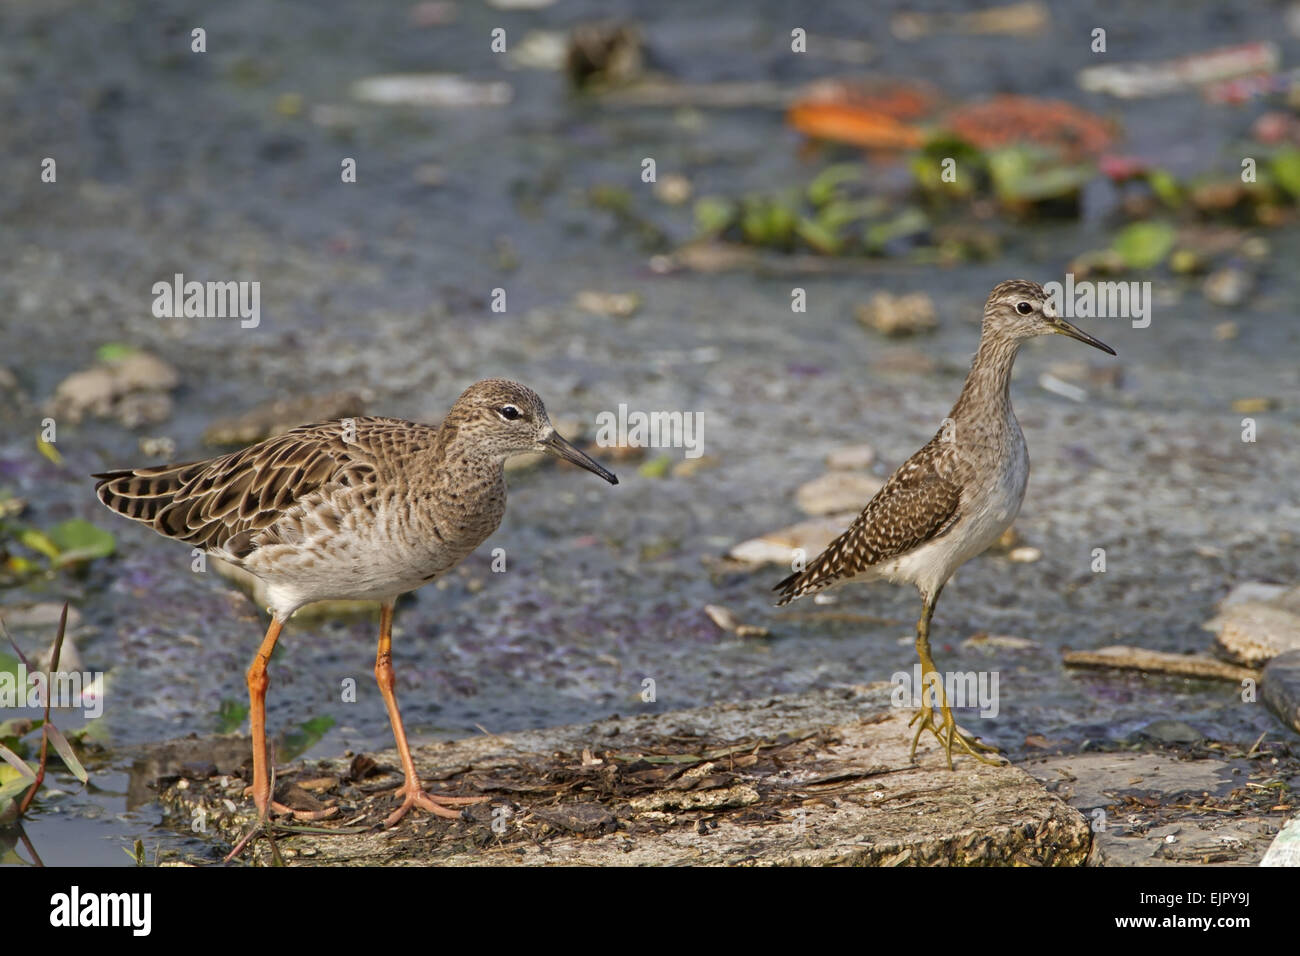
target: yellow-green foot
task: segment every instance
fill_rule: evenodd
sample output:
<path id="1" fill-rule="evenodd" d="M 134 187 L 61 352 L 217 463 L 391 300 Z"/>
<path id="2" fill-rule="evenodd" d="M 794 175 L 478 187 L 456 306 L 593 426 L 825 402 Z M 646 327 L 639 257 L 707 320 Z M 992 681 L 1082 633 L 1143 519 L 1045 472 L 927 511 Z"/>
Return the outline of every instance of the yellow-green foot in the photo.
<path id="1" fill-rule="evenodd" d="M 934 734 L 940 745 L 944 749 L 949 769 L 953 769 L 952 752 L 954 743 L 958 744 L 971 756 L 983 763 L 996 766 L 1003 764 L 1005 758 L 985 756 L 988 754 L 998 754 L 997 748 L 984 743 L 960 730 L 957 726 L 950 709 L 946 706 L 942 708 L 943 719 L 942 726 L 936 726 L 933 708 L 924 705 L 909 722 L 909 726 L 917 723 L 917 729 L 911 747 L 910 758 L 915 763 L 916 751 L 921 735 L 927 730 Z"/>

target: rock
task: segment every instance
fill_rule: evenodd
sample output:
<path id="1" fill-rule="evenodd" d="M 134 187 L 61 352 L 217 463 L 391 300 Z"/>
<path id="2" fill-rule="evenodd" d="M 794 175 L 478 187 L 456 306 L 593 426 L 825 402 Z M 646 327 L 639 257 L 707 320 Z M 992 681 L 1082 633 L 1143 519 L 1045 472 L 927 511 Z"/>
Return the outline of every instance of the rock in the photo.
<path id="1" fill-rule="evenodd" d="M 862 443 L 841 446 L 830 451 L 825 458 L 826 466 L 832 470 L 864 470 L 872 465 L 875 459 L 874 449 L 870 445 Z"/>
<path id="2" fill-rule="evenodd" d="M 63 607 L 62 603 L 49 602 L 26 604 L 16 604 L 0 607 L 0 619 L 9 630 L 13 631 L 30 629 L 37 630 L 46 630 L 53 634 L 57 629 Z M 74 606 L 68 605 L 67 630 L 72 631 L 82 624 L 82 616 Z"/>
<path id="3" fill-rule="evenodd" d="M 1287 592 L 1287 586 L 1262 582 L 1249 581 L 1236 584 L 1220 602 L 1217 607 L 1221 610 L 1232 605 L 1249 602 L 1271 604 Z"/>
<path id="4" fill-rule="evenodd" d="M 110 359 L 97 361 L 91 368 L 70 375 L 57 386 L 49 405 L 52 416 L 78 423 L 88 415 L 101 418 L 116 417 L 128 427 L 161 422 L 171 415 L 171 402 L 166 393 L 178 386 L 180 379 L 174 368 L 158 357 L 139 351 L 129 351 Z"/>
<path id="5" fill-rule="evenodd" d="M 1243 304 L 1249 296 L 1254 286 L 1254 279 L 1247 271 L 1234 267 L 1225 267 L 1212 273 L 1206 278 L 1203 289 L 1205 297 L 1213 304 L 1224 307 L 1234 307 Z"/>
<path id="6" fill-rule="evenodd" d="M 1276 827 L 1268 818 L 1252 813 L 1226 819 L 1222 807 L 1250 775 L 1254 765 L 1247 760 L 1189 759 L 1153 752 L 1117 752 L 1051 756 L 1027 760 L 1024 768 L 1088 819 L 1092 828 L 1092 846 L 1088 866 L 1199 866 L 1208 863 L 1254 864 L 1263 858 Z M 1204 811 L 1182 808 L 1175 823 L 1169 823 L 1170 806 L 1198 804 L 1207 796 L 1213 799 Z"/>
<path id="7" fill-rule="evenodd" d="M 1028 546 L 1019 546 L 1011 549 L 1007 555 L 1008 560 L 1017 563 L 1032 563 L 1041 559 L 1043 555 L 1042 551 L 1036 547 Z"/>
<path id="8" fill-rule="evenodd" d="M 1300 734 L 1300 650 L 1292 650 L 1274 656 L 1265 667 L 1260 679 L 1260 695 L 1265 704 L 1287 726 Z"/>
<path id="9" fill-rule="evenodd" d="M 1217 632 L 1216 644 L 1233 660 L 1254 667 L 1261 666 L 1273 657 L 1284 652 L 1300 649 L 1300 616 L 1273 605 L 1247 601 L 1227 606 L 1222 613 L 1205 624 L 1206 629 Z"/>
<path id="10" fill-rule="evenodd" d="M 687 458 L 672 465 L 671 474 L 675 477 L 690 477 L 700 472 L 716 467 L 721 464 L 721 460 L 718 456 L 702 455 L 696 458 Z"/>
<path id="11" fill-rule="evenodd" d="M 1239 325 L 1234 321 L 1229 320 L 1215 324 L 1213 331 L 1214 338 L 1218 341 L 1230 341 L 1236 339 L 1239 334 Z"/>
<path id="12" fill-rule="evenodd" d="M 564 67 L 567 49 L 567 37 L 562 31 L 530 31 L 516 44 L 510 49 L 509 58 L 511 65 L 518 68 L 557 71 Z"/>
<path id="13" fill-rule="evenodd" d="M 763 626 L 741 624 L 730 609 L 717 605 L 705 605 L 705 612 L 712 622 L 722 630 L 736 634 L 740 637 L 767 637 L 770 633 L 769 629 Z"/>
<path id="14" fill-rule="evenodd" d="M 938 362 L 930 355 L 920 350 L 909 348 L 894 348 L 879 354 L 869 362 L 871 370 L 885 374 L 900 374 L 918 376 L 928 376 L 934 374 L 939 368 Z"/>
<path id="15" fill-rule="evenodd" d="M 365 400 L 359 393 L 347 390 L 341 390 L 322 394 L 274 400 L 257 406 L 245 412 L 215 421 L 203 432 L 203 443 L 214 446 L 245 446 L 285 432 L 300 425 L 351 417 L 358 417 L 365 414 Z"/>
<path id="16" fill-rule="evenodd" d="M 1162 719 L 1151 722 L 1138 731 L 1141 736 L 1164 743 L 1181 744 L 1191 744 L 1198 743 L 1205 739 L 1204 735 L 1186 723 L 1181 721 L 1166 719 Z"/>
<path id="17" fill-rule="evenodd" d="M 851 511 L 860 512 L 884 484 L 883 480 L 873 475 L 857 472 L 831 471 L 800 486 L 795 493 L 796 504 L 806 515 L 819 516 Z"/>
<path id="18" fill-rule="evenodd" d="M 857 517 L 857 512 L 844 512 L 837 514 L 809 520 L 736 544 L 727 554 L 734 559 L 756 565 L 772 563 L 790 566 L 796 549 L 802 550 L 805 560 L 810 560 L 818 554 Z"/>
<path id="19" fill-rule="evenodd" d="M 577 307 L 593 314 L 619 318 L 629 318 L 637 312 L 641 304 L 641 297 L 636 293 L 613 293 L 590 290 L 579 291 L 574 301 Z"/>
<path id="20" fill-rule="evenodd" d="M 996 635 L 981 631 L 962 642 L 961 647 L 965 650 L 1003 650 L 1014 651 L 1035 650 L 1041 648 L 1040 644 L 1030 639 L 1009 635 Z"/>
<path id="21" fill-rule="evenodd" d="M 1263 867 L 1300 867 L 1300 815 L 1293 817 L 1285 823 L 1268 849 L 1259 865 Z"/>
<path id="22" fill-rule="evenodd" d="M 692 185 L 689 179 L 683 175 L 676 173 L 668 173 L 659 178 L 654 187 L 653 192 L 656 198 L 668 205 L 681 205 L 690 200 L 693 193 Z"/>
<path id="23" fill-rule="evenodd" d="M 899 865 L 1080 865 L 1092 844 L 1085 818 L 1013 765 L 985 766 L 962 757 L 950 772 L 936 743 L 923 741 L 915 762 L 909 758 L 911 710 L 891 707 L 892 685 L 865 687 L 774 697 L 555 728 L 473 738 L 417 748 L 412 753 L 425 780 L 441 779 L 452 792 L 487 794 L 492 803 L 473 806 L 458 820 L 429 819 L 421 825 L 352 833 L 346 838 L 308 832 L 282 835 L 276 843 L 322 865 L 418 863 L 426 865 Z M 227 812 L 219 779 L 165 787 L 160 798 L 169 823 L 190 832 L 195 810 L 208 806 L 208 832 L 223 840 L 239 838 L 255 813 L 249 800 L 238 800 L 235 813 Z M 342 804 L 338 819 L 375 821 L 391 810 L 391 796 L 378 781 L 371 794 L 355 787 L 320 794 L 320 800 Z M 308 776 L 343 775 L 347 759 L 314 761 Z M 258 840 L 248 850 L 255 862 L 267 860 L 267 841 Z M 375 755 L 382 766 L 399 766 L 394 752 Z M 281 773 L 286 780 L 302 773 L 291 765 Z M 493 826 L 507 810 L 505 829 Z"/>
<path id="24" fill-rule="evenodd" d="M 933 302 L 927 294 L 918 292 L 896 296 L 886 293 L 877 293 L 868 305 L 859 307 L 856 314 L 859 321 L 867 327 L 887 336 L 898 337 L 929 332 L 938 327 Z"/>
<path id="25" fill-rule="evenodd" d="M 386 105 L 405 105 L 452 108 L 502 106 L 511 102 L 514 92 L 509 84 L 502 82 L 480 82 L 449 74 L 425 73 L 381 75 L 364 78 L 352 84 L 351 95 L 358 101 Z"/>

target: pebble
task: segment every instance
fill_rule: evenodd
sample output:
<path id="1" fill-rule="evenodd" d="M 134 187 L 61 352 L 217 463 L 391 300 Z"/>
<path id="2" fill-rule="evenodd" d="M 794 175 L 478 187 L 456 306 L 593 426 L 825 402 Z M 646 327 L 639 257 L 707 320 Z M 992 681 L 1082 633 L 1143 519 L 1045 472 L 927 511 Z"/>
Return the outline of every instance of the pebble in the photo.
<path id="1" fill-rule="evenodd" d="M 858 512 L 844 512 L 839 514 L 810 519 L 739 543 L 728 552 L 728 556 L 736 560 L 756 565 L 772 563 L 790 567 L 797 549 L 802 549 L 805 560 L 810 560 L 820 553 L 836 537 L 845 530 L 856 516 Z"/>
<path id="2" fill-rule="evenodd" d="M 884 484 L 883 480 L 870 474 L 840 470 L 829 472 L 800 486 L 795 493 L 796 504 L 806 515 L 819 516 L 850 511 L 861 511 Z"/>
<path id="3" fill-rule="evenodd" d="M 88 415 L 102 418 L 116 417 L 129 427 L 162 421 L 171 415 L 171 402 L 166 393 L 178 386 L 180 378 L 175 369 L 160 358 L 144 352 L 132 352 L 112 360 L 98 362 L 90 368 L 69 375 L 56 388 L 50 403 L 50 410 L 53 415 L 77 423 Z"/>
<path id="4" fill-rule="evenodd" d="M 1271 659 L 1265 667 L 1260 680 L 1260 695 L 1264 703 L 1283 723 L 1296 732 L 1300 732 L 1300 650 L 1292 650 L 1277 655 Z"/>
<path id="5" fill-rule="evenodd" d="M 429 107 L 475 107 L 502 106 L 510 103 L 513 97 L 512 86 L 503 82 L 486 82 L 472 81 L 452 74 L 426 73 L 422 74 L 396 74 L 372 76 L 359 80 L 352 85 L 351 94 L 356 100 L 383 105 L 409 105 Z"/>
<path id="6" fill-rule="evenodd" d="M 1249 397 L 1232 400 L 1231 407 L 1234 412 L 1244 414 L 1255 414 L 1269 411 L 1275 409 L 1279 404 L 1277 400 L 1271 397 Z"/>
<path id="7" fill-rule="evenodd" d="M 1229 320 L 1215 325 L 1213 329 L 1214 338 L 1218 341 L 1230 341 L 1237 338 L 1239 334 L 1239 325 L 1234 321 Z"/>
<path id="8" fill-rule="evenodd" d="M 1221 613 L 1203 626 L 1217 632 L 1216 643 L 1232 659 L 1248 666 L 1259 667 L 1274 657 L 1289 651 L 1300 650 L 1300 615 L 1269 604 L 1249 601 L 1227 605 Z"/>
<path id="9" fill-rule="evenodd" d="M 9 630 L 36 629 L 47 629 L 52 632 L 57 629 L 63 605 L 55 602 L 44 602 L 29 604 L 0 606 L 0 619 Z M 81 613 L 70 605 L 68 609 L 67 630 L 72 630 L 80 626 L 82 619 Z"/>
<path id="10" fill-rule="evenodd" d="M 1205 740 L 1205 736 L 1185 722 L 1167 719 L 1161 719 L 1152 722 L 1143 727 L 1139 732 L 1142 736 L 1165 743 L 1182 744 L 1193 744 Z"/>
<path id="11" fill-rule="evenodd" d="M 1031 563 L 1042 559 L 1043 553 L 1040 549 L 1030 546 L 1022 546 L 1011 549 L 1007 556 L 1010 561 L 1020 563 Z"/>
<path id="12" fill-rule="evenodd" d="M 966 650 L 977 649 L 994 649 L 1014 651 L 1032 650 L 1037 649 L 1041 646 L 1038 642 L 1025 638 L 1009 635 L 991 634 L 981 631 L 962 642 L 961 647 Z"/>
<path id="13" fill-rule="evenodd" d="M 579 292 L 575 298 L 575 303 L 577 307 L 593 314 L 625 319 L 635 314 L 641 306 L 641 297 L 635 293 L 610 293 L 591 290 L 584 290 Z"/>
<path id="14" fill-rule="evenodd" d="M 896 296 L 886 293 L 877 293 L 868 305 L 859 307 L 856 314 L 857 318 L 863 325 L 887 336 L 898 337 L 930 332 L 938 327 L 933 301 L 927 294 L 918 292 Z"/>
<path id="15" fill-rule="evenodd" d="M 875 459 L 874 449 L 870 445 L 863 443 L 840 446 L 830 451 L 827 455 L 825 461 L 827 467 L 833 470 L 862 470 L 871 466 Z"/>
<path id="16" fill-rule="evenodd" d="M 763 626 L 742 624 L 730 610 L 722 606 L 710 604 L 704 608 L 706 614 L 714 624 L 722 630 L 736 634 L 740 637 L 767 637 L 770 633 L 769 629 Z"/>
<path id="17" fill-rule="evenodd" d="M 1225 267 L 1212 273 L 1206 278 L 1203 288 L 1204 295 L 1213 304 L 1225 307 L 1234 307 L 1244 303 L 1253 289 L 1254 281 L 1249 273 L 1237 267 Z"/>
<path id="18" fill-rule="evenodd" d="M 693 193 L 693 188 L 689 179 L 682 174 L 674 173 L 667 173 L 656 182 L 653 191 L 654 196 L 665 204 L 674 206 L 683 204 L 689 200 Z"/>

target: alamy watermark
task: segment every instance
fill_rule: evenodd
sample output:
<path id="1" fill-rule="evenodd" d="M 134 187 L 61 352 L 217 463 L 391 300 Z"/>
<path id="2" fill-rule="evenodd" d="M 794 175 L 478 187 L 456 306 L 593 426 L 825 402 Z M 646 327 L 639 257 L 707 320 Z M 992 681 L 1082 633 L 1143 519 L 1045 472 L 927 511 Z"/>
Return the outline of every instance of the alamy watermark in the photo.
<path id="1" fill-rule="evenodd" d="M 897 671 L 889 678 L 893 686 L 891 705 L 898 708 L 930 706 L 939 707 L 935 685 L 941 682 L 948 705 L 953 708 L 978 707 L 981 718 L 997 718 L 1000 709 L 999 700 L 1000 673 L 996 671 L 964 672 L 956 671 L 941 675 L 935 672 L 926 673 L 923 680 L 921 665 L 917 662 L 911 672 Z"/>
<path id="2" fill-rule="evenodd" d="M 239 317 L 241 328 L 256 328 L 260 323 L 260 281 L 185 281 L 183 273 L 176 273 L 171 282 L 161 280 L 153 284 L 151 291 L 154 296 L 152 311 L 156 318 L 222 318 Z"/>
<path id="3" fill-rule="evenodd" d="M 47 702 L 54 708 L 81 708 L 84 719 L 95 719 L 103 714 L 104 673 L 98 672 L 59 671 L 51 675 L 45 671 L 29 671 L 21 661 L 14 672 L 0 672 L 0 709 L 26 709 L 43 710 Z"/>
<path id="4" fill-rule="evenodd" d="M 1151 321 L 1152 294 L 1150 281 L 1104 282 L 1083 281 L 1076 282 L 1073 273 L 1065 273 L 1065 283 L 1052 281 L 1044 285 L 1050 307 L 1059 318 L 1129 318 L 1133 328 L 1147 328 Z"/>
<path id="5" fill-rule="evenodd" d="M 699 458 L 702 454 L 703 412 L 663 411 L 648 412 L 630 411 L 627 404 L 620 403 L 617 412 L 606 411 L 598 413 L 596 420 L 598 428 L 595 441 L 598 447 L 684 448 L 686 459 Z"/>

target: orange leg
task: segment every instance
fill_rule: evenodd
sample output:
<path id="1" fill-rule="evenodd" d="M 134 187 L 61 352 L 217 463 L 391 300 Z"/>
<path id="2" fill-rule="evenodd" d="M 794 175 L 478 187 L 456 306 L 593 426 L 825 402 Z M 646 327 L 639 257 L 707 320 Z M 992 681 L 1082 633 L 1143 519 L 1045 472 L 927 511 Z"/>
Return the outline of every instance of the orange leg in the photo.
<path id="1" fill-rule="evenodd" d="M 393 616 L 392 602 L 381 605 L 380 631 L 375 664 L 375 676 L 386 705 L 396 744 L 401 759 L 405 780 L 398 794 L 404 798 L 400 807 L 385 819 L 384 826 L 391 827 L 400 821 L 413 806 L 442 817 L 457 819 L 461 814 L 452 807 L 485 802 L 488 798 L 434 796 L 424 791 L 411 756 L 394 691 L 395 677 L 391 661 L 391 632 Z"/>
<path id="2" fill-rule="evenodd" d="M 268 749 L 265 731 L 265 696 L 270 683 L 267 667 L 283 624 L 273 617 L 265 637 L 246 675 L 250 698 L 250 731 L 252 739 L 254 774 L 251 790 L 261 821 L 265 822 L 271 809 L 272 789 L 269 770 Z"/>

